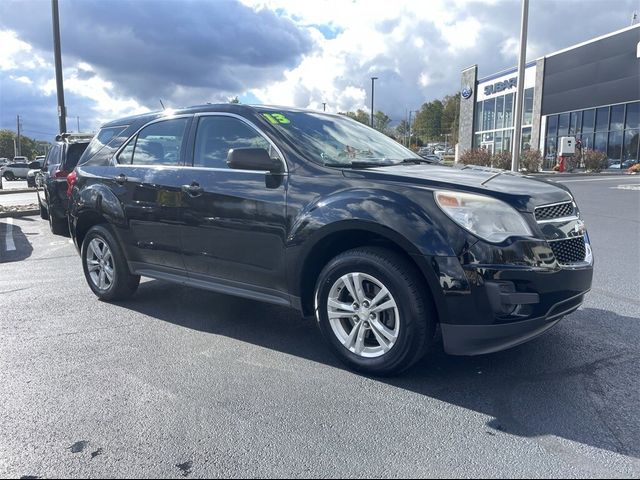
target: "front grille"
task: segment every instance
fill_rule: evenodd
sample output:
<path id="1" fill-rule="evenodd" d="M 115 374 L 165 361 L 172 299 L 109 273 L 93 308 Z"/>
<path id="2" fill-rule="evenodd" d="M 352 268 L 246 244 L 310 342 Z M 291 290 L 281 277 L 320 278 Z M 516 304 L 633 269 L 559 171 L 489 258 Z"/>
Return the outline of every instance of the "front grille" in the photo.
<path id="1" fill-rule="evenodd" d="M 583 262 L 586 256 L 586 249 L 584 237 L 582 236 L 568 239 L 548 242 L 559 264 L 568 265 Z"/>
<path id="2" fill-rule="evenodd" d="M 541 221 L 553 219 L 566 217 L 570 217 L 575 215 L 575 207 L 573 202 L 566 202 L 553 205 L 539 207 L 535 209 L 535 217 L 537 221 Z"/>

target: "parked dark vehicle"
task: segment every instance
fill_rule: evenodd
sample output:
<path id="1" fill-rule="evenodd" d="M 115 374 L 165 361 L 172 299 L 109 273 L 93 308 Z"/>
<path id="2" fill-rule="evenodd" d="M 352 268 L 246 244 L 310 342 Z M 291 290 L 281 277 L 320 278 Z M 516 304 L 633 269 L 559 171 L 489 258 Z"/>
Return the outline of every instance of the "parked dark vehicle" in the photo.
<path id="1" fill-rule="evenodd" d="M 42 175 L 42 168 L 44 164 L 45 156 L 37 156 L 35 160 L 28 165 L 29 170 L 28 171 L 26 178 L 27 183 L 27 187 L 33 188 L 36 187 L 36 179 L 37 175 Z"/>
<path id="2" fill-rule="evenodd" d="M 49 221 L 51 231 L 57 235 L 69 236 L 67 216 L 68 199 L 67 192 L 67 177 L 77 165 L 79 159 L 87 147 L 92 136 L 85 134 L 67 134 L 57 135 L 56 140 L 47 154 L 39 178 L 34 177 L 34 183 L 37 188 L 38 200 L 41 218 Z"/>
<path id="3" fill-rule="evenodd" d="M 72 194 L 69 213 L 71 235 L 81 255 L 84 272 L 91 290 L 104 301 L 124 299 L 135 292 L 141 275 L 291 307 L 316 318 L 327 341 L 339 358 L 358 371 L 382 375 L 399 373 L 424 356 L 439 324 L 447 353 L 472 356 L 515 346 L 539 335 L 580 306 L 592 280 L 592 255 L 588 237 L 571 193 L 562 186 L 501 171 L 466 167 L 459 169 L 430 164 L 386 136 L 346 117 L 293 109 L 231 105 L 207 105 L 167 113 L 161 112 L 119 120 L 105 125 L 69 180 Z"/>

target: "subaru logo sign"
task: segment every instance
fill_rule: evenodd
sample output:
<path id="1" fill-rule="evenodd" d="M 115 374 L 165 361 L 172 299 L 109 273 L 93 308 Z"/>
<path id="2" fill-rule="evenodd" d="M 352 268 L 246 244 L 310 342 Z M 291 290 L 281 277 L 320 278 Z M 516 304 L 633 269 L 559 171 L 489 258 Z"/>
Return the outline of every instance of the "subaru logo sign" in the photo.
<path id="1" fill-rule="evenodd" d="M 468 86 L 464 88 L 463 87 L 461 94 L 463 98 L 467 99 L 471 97 L 473 92 L 472 88 Z"/>

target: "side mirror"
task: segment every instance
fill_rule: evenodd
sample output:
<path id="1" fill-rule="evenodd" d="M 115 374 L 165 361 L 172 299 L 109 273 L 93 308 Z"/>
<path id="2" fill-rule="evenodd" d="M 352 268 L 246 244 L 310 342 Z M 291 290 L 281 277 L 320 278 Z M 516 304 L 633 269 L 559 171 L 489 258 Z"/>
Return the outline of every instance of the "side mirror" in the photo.
<path id="1" fill-rule="evenodd" d="M 268 171 L 272 173 L 282 173 L 283 169 L 282 160 L 271 158 L 267 150 L 262 148 L 238 148 L 229 150 L 227 158 L 227 165 L 232 169 L 254 170 L 261 171 Z"/>

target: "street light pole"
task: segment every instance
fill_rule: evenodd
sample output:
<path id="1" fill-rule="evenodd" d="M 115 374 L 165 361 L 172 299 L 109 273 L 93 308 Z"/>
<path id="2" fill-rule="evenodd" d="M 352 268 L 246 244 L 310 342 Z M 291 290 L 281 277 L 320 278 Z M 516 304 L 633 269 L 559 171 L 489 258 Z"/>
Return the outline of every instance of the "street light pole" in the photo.
<path id="1" fill-rule="evenodd" d="M 326 102 L 321 103 L 323 104 L 323 112 L 326 111 Z"/>
<path id="2" fill-rule="evenodd" d="M 67 129 L 66 126 L 66 110 L 64 98 L 61 53 L 60 30 L 59 22 L 58 0 L 52 0 L 53 41 L 54 45 L 55 68 L 57 92 L 59 128 L 60 134 L 65 133 Z"/>
<path id="3" fill-rule="evenodd" d="M 512 151 L 512 165 L 511 170 L 515 172 L 519 171 L 520 152 L 523 105 L 524 80 L 526 56 L 529 0 L 522 0 L 522 9 L 519 56 L 518 69 L 517 90 L 515 99 L 514 112 L 515 118 Z"/>
<path id="4" fill-rule="evenodd" d="M 374 125 L 374 83 L 377 78 L 378 80 L 378 77 L 371 77 L 372 88 L 371 89 L 371 125 L 372 129 Z"/>

